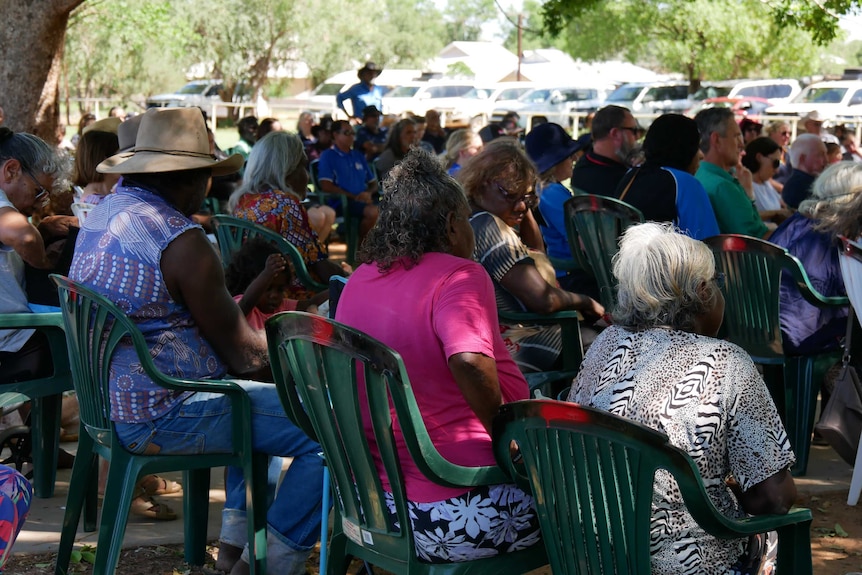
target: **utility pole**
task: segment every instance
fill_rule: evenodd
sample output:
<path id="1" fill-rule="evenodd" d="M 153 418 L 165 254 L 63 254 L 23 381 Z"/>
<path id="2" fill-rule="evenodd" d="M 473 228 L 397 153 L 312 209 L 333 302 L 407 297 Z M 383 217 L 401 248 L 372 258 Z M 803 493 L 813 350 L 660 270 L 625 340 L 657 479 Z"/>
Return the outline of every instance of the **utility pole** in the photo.
<path id="1" fill-rule="evenodd" d="M 521 70 L 521 63 L 523 56 L 522 46 L 523 24 L 523 14 L 519 12 L 518 16 L 517 37 L 517 53 L 518 57 L 517 76 L 517 81 L 522 81 Z"/>

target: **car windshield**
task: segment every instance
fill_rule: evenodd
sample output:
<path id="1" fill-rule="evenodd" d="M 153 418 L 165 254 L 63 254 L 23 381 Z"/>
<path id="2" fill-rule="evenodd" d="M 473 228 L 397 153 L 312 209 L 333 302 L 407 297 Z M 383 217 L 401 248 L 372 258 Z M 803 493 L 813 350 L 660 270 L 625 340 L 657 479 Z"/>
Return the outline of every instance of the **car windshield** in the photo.
<path id="1" fill-rule="evenodd" d="M 643 86 L 626 86 L 624 85 L 613 91 L 606 99 L 607 102 L 618 101 L 625 102 L 634 101 L 643 89 Z"/>
<path id="2" fill-rule="evenodd" d="M 808 87 L 799 97 L 797 101 L 807 103 L 840 103 L 848 90 L 847 88 L 831 87 Z"/>
<path id="3" fill-rule="evenodd" d="M 729 86 L 702 86 L 692 95 L 692 99 L 697 100 L 701 100 L 711 98 L 727 97 L 732 88 Z"/>
<path id="4" fill-rule="evenodd" d="M 561 95 L 564 101 L 581 101 L 598 98 L 596 90 L 586 89 L 574 89 L 572 90 L 561 90 Z"/>
<path id="5" fill-rule="evenodd" d="M 464 99 L 468 99 L 487 100 L 490 96 L 491 90 L 484 88 L 473 88 L 462 96 Z"/>
<path id="6" fill-rule="evenodd" d="M 513 100 L 517 99 L 521 96 L 530 91 L 530 88 L 509 88 L 501 92 L 497 98 L 497 100 Z"/>
<path id="7" fill-rule="evenodd" d="M 419 91 L 420 87 L 418 86 L 401 86 L 394 89 L 386 95 L 389 97 L 401 97 L 408 98 L 413 96 Z"/>
<path id="8" fill-rule="evenodd" d="M 538 103 L 547 101 L 551 94 L 551 89 L 535 89 L 526 93 L 518 99 L 521 101 L 527 103 Z"/>
<path id="9" fill-rule="evenodd" d="M 312 95 L 317 96 L 333 96 L 338 94 L 344 85 L 339 83 L 324 83 L 319 86 L 313 91 Z"/>
<path id="10" fill-rule="evenodd" d="M 210 84 L 206 82 L 192 82 L 185 85 L 176 92 L 178 94 L 201 94 L 204 90 L 210 86 Z"/>

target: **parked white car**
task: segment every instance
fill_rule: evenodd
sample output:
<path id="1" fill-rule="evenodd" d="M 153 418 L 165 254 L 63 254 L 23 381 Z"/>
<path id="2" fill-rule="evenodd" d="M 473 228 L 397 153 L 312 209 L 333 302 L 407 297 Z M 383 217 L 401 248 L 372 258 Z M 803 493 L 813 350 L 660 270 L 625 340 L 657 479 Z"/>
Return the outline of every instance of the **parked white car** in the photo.
<path id="1" fill-rule="evenodd" d="M 734 85 L 728 94 L 728 98 L 764 98 L 774 105 L 779 105 L 789 103 L 802 92 L 802 87 L 799 81 L 794 79 L 764 79 L 762 80 L 743 80 Z"/>
<path id="2" fill-rule="evenodd" d="M 330 77 L 311 91 L 300 94 L 296 97 L 297 103 L 302 109 L 318 114 L 328 113 L 337 118 L 346 118 L 343 112 L 336 106 L 336 94 L 346 90 L 358 82 L 356 71 L 345 71 Z M 375 80 L 376 85 L 381 86 L 385 93 L 398 86 L 412 81 L 421 76 L 421 71 L 413 69 L 384 69 Z"/>
<path id="3" fill-rule="evenodd" d="M 200 107 L 210 114 L 212 104 L 222 102 L 220 93 L 223 89 L 223 81 L 216 79 L 207 79 L 191 81 L 173 93 L 160 94 L 149 97 L 146 101 L 146 108 L 161 107 Z M 251 96 L 243 90 L 243 86 L 241 82 L 238 89 L 232 100 L 237 103 L 251 102 Z M 220 118 L 228 117 L 228 108 L 221 107 L 216 110 Z"/>
<path id="4" fill-rule="evenodd" d="M 494 109 L 499 106 L 506 106 L 516 101 L 521 96 L 536 86 L 530 82 L 506 82 L 492 85 L 473 88 L 462 96 L 454 98 L 444 98 L 437 101 L 434 109 L 440 112 L 447 128 L 458 128 L 469 127 L 477 131 L 489 122 Z"/>
<path id="5" fill-rule="evenodd" d="M 531 102 L 521 107 L 518 111 L 520 117 L 519 124 L 523 127 L 534 127 L 534 119 L 558 124 L 566 128 L 573 128 L 575 115 L 579 115 L 579 127 L 584 125 L 586 115 L 597 110 L 602 107 L 612 87 L 559 86 L 559 87 L 538 89 L 531 93 Z"/>
<path id="6" fill-rule="evenodd" d="M 424 116 L 429 109 L 438 109 L 438 102 L 461 97 L 475 87 L 468 81 L 438 81 L 434 80 L 426 82 L 411 82 L 397 87 L 383 96 L 383 113 L 387 115 L 403 116 L 412 115 Z"/>
<path id="7" fill-rule="evenodd" d="M 772 106 L 765 111 L 769 115 L 792 116 L 802 116 L 813 110 L 817 111 L 823 119 L 832 119 L 842 116 L 853 116 L 862 113 L 862 81 L 844 80 L 837 81 L 826 81 L 814 83 L 808 86 L 789 104 Z"/>

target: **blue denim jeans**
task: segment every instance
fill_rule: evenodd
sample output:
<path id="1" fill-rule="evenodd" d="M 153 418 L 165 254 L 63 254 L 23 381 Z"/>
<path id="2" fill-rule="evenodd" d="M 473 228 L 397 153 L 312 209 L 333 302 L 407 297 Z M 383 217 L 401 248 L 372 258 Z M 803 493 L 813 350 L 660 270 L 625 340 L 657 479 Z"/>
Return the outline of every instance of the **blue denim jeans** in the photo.
<path id="1" fill-rule="evenodd" d="M 323 466 L 320 446 L 292 423 L 283 410 L 274 385 L 249 381 L 235 381 L 249 393 L 252 406 L 252 444 L 255 451 L 293 459 L 267 512 L 268 532 L 295 551 L 307 551 L 316 543 L 320 530 Z M 232 443 L 230 401 L 219 393 L 195 393 L 167 414 L 153 421 L 132 424 L 116 423 L 116 429 L 121 442 L 133 453 L 144 453 L 149 445 L 157 445 L 163 454 L 187 454 L 229 451 Z M 226 498 L 221 537 L 222 541 L 240 547 L 247 542 L 245 514 L 245 487 L 241 469 L 229 466 L 225 488 Z M 281 469 L 271 466 L 269 477 L 272 489 Z"/>

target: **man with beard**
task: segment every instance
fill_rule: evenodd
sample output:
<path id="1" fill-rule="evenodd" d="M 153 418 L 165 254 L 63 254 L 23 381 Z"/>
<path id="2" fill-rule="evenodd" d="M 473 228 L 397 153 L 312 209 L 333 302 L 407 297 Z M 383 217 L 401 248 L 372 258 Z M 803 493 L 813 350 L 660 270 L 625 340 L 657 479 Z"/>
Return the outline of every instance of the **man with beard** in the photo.
<path id="1" fill-rule="evenodd" d="M 733 111 L 728 108 L 708 108 L 700 111 L 695 117 L 700 135 L 700 147 L 704 157 L 695 176 L 703 185 L 711 202 L 721 233 L 743 234 L 766 239 L 770 232 L 760 217 L 753 202 L 752 173 L 742 165 L 741 160 L 744 150 L 743 134 L 735 120 Z"/>
<path id="2" fill-rule="evenodd" d="M 584 154 L 574 166 L 571 182 L 571 187 L 590 194 L 613 197 L 618 184 L 628 170 L 627 159 L 630 153 L 634 148 L 642 130 L 628 109 L 620 106 L 610 105 L 598 110 L 593 120 L 591 133 L 593 144 L 592 149 Z"/>

